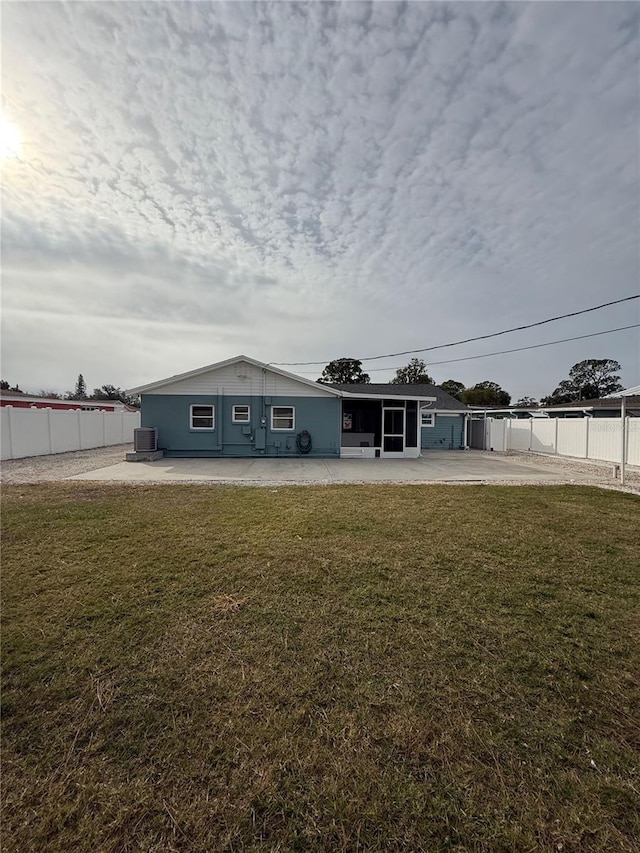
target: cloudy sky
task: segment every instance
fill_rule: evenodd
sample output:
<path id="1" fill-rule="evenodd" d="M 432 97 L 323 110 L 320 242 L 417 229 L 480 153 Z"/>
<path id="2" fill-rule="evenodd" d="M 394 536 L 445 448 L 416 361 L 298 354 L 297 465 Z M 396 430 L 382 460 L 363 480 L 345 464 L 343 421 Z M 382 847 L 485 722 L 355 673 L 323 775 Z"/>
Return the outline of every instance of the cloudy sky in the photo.
<path id="1" fill-rule="evenodd" d="M 636 3 L 172 3 L 2 3 L 2 103 L 4 118 L 24 139 L 18 155 L 3 158 L 2 241 L 3 377 L 28 389 L 69 389 L 82 371 L 90 388 L 108 382 L 127 388 L 243 353 L 268 362 L 322 361 L 341 356 L 367 356 L 424 347 L 507 328 L 637 293 L 640 284 L 639 7 Z M 515 396 L 549 394 L 578 359 L 610 357 L 622 361 L 625 385 L 640 383 L 640 330 L 634 330 L 532 351 L 431 367 L 436 380 L 497 381 Z M 640 300 L 519 334 L 428 354 L 431 362 L 511 348 L 640 322 Z M 407 357 L 365 363 L 374 381 L 387 381 Z M 298 369 L 315 379 L 323 365 Z"/>

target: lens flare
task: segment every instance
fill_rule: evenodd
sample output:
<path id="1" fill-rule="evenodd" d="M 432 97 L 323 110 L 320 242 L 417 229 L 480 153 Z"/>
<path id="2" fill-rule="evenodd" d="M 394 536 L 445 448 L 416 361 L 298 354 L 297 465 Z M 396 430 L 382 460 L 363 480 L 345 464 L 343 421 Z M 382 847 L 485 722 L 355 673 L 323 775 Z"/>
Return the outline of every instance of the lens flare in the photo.
<path id="1" fill-rule="evenodd" d="M 4 113 L 0 112 L 0 160 L 4 160 L 10 158 L 19 156 L 22 146 L 22 135 L 18 127 L 5 116 Z"/>

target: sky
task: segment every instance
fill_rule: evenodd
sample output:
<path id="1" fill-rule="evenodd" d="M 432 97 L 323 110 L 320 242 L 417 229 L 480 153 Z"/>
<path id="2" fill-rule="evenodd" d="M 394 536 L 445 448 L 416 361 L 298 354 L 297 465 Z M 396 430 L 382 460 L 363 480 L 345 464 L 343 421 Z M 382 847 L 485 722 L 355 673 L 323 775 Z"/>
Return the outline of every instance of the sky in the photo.
<path id="1" fill-rule="evenodd" d="M 265 362 L 321 362 L 316 366 L 286 368 L 313 380 L 331 358 L 372 356 L 426 347 L 522 325 L 640 292 L 640 5 L 622 2 L 474 3 L 112 3 L 3 2 L 2 7 L 2 133 L 23 140 L 2 157 L 2 377 L 26 390 L 70 390 L 81 372 L 90 389 L 109 383 L 126 389 L 244 353 Z M 640 300 L 527 331 L 424 355 L 434 380 L 496 381 L 516 398 L 549 394 L 577 360 L 611 357 L 621 362 L 624 386 L 640 384 L 640 329 L 523 352 L 445 364 L 434 363 L 640 323 Z M 363 362 L 373 381 L 386 382 L 411 356 Z"/>

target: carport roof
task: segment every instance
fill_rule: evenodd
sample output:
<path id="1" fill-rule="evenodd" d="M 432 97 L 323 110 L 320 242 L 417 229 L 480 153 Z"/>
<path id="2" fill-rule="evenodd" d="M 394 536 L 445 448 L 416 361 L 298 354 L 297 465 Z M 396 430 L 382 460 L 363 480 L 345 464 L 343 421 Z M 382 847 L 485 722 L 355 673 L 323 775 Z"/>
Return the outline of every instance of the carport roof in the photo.
<path id="1" fill-rule="evenodd" d="M 402 384 L 380 383 L 335 384 L 329 386 L 344 393 L 370 397 L 401 397 L 405 399 L 414 399 L 435 400 L 434 409 L 451 410 L 463 412 L 469 411 L 468 407 L 445 392 L 440 388 L 431 384 Z"/>

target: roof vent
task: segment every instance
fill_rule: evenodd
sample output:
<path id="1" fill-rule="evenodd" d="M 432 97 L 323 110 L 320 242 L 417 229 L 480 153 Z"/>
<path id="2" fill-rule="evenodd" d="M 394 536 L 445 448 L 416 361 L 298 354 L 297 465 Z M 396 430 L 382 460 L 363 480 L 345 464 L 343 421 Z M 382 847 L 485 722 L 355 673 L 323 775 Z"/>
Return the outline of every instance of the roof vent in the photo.
<path id="1" fill-rule="evenodd" d="M 138 428 L 134 430 L 134 450 L 137 452 L 152 452 L 157 450 L 157 428 L 146 428 Z"/>

